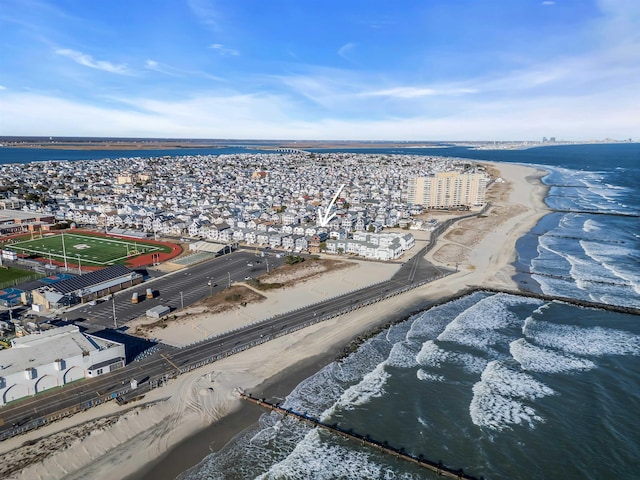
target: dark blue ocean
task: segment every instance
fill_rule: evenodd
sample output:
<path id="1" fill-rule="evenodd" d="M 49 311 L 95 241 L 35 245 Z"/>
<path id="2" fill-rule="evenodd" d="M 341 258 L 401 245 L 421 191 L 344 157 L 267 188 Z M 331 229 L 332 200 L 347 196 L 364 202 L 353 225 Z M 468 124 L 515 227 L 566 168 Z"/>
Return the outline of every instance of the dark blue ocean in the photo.
<path id="1" fill-rule="evenodd" d="M 286 399 L 283 405 L 382 441 L 486 479 L 640 479 L 640 317 L 531 299 L 514 295 L 477 293 L 424 311 L 376 336 L 344 360 L 329 365 L 300 384 Z M 594 213 L 550 213 L 518 245 L 518 271 L 531 273 L 525 286 L 535 291 L 640 308 L 640 224 L 637 215 L 640 211 L 640 144 L 563 146 L 516 151 L 448 151 L 452 156 L 542 165 L 550 173 L 544 180 L 550 187 L 547 202 L 550 208 Z M 370 449 L 273 414 L 264 414 L 258 422 L 221 450 L 208 456 L 197 466 L 182 475 L 187 479 L 420 479 L 437 477 L 423 470 Z M 444 155 L 448 150 L 427 149 L 424 155 Z M 392 153 L 420 153 L 412 149 Z"/>
<path id="2" fill-rule="evenodd" d="M 512 295 L 477 293 L 419 313 L 372 338 L 346 359 L 329 365 L 297 386 L 283 405 L 390 444 L 486 479 L 640 479 L 640 316 L 579 307 Z M 536 165 L 550 172 L 543 180 L 549 187 L 548 206 L 561 211 L 548 214 L 517 244 L 520 285 L 531 290 L 618 305 L 640 307 L 640 144 L 556 146 L 510 151 L 471 150 L 459 147 L 446 148 L 357 150 L 353 152 L 448 156 Z M 258 422 L 182 476 L 187 479 L 413 479 L 436 478 L 428 472 L 368 448 L 267 413 Z M 0 148 L 0 163 L 25 163 L 15 157 Z M 120 158 L 132 152 L 108 152 Z M 153 151 L 154 157 L 176 153 Z"/>

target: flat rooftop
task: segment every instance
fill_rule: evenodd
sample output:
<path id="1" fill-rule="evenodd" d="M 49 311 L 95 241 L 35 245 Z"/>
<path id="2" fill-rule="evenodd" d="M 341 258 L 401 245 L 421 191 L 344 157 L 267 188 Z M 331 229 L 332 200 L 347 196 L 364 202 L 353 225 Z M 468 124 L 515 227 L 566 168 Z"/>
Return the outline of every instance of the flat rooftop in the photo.
<path id="1" fill-rule="evenodd" d="M 12 348 L 0 351 L 0 377 L 4 377 L 24 370 L 30 367 L 34 368 L 54 362 L 58 359 L 64 359 L 79 355 L 85 352 L 89 352 L 116 345 L 116 343 L 94 337 L 89 337 L 82 334 L 78 326 L 72 325 L 56 328 L 37 334 L 32 334 L 12 339 Z"/>
<path id="2" fill-rule="evenodd" d="M 27 212 L 19 210 L 4 209 L 0 209 L 0 221 L 13 220 L 17 219 L 22 220 L 30 220 L 43 217 L 52 217 L 54 214 L 46 214 L 38 212 Z"/>

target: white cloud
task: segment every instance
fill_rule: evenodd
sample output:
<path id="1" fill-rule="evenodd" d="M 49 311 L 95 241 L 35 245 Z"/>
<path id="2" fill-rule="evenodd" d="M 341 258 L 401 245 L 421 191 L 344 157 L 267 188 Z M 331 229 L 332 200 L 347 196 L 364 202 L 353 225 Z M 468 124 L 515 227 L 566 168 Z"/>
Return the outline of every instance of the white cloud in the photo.
<path id="1" fill-rule="evenodd" d="M 0 130 L 6 135 L 58 135 L 232 138 L 256 138 L 398 140 L 456 140 L 465 139 L 486 140 L 535 139 L 550 134 L 568 140 L 581 140 L 593 138 L 637 138 L 637 113 L 640 103 L 637 97 L 627 102 L 618 101 L 623 92 L 608 91 L 598 98 L 551 97 L 543 99 L 525 98 L 479 102 L 461 98 L 454 109 L 443 115 L 423 113 L 412 115 L 380 116 L 366 111 L 357 118 L 348 118 L 339 111 L 322 114 L 309 114 L 308 108 L 299 105 L 285 95 L 258 94 L 248 95 L 231 91 L 204 92 L 184 100 L 166 100 L 150 98 L 120 98 L 103 105 L 96 105 L 31 93 L 11 94 L 0 92 Z"/>
<path id="2" fill-rule="evenodd" d="M 160 63 L 154 60 L 147 59 L 144 65 L 147 70 L 153 71 L 167 75 L 178 77 L 184 76 L 176 69 Z"/>
<path id="3" fill-rule="evenodd" d="M 90 55 L 71 49 L 57 49 L 54 53 L 69 58 L 79 64 L 87 67 L 104 71 L 111 73 L 123 75 L 130 75 L 131 73 L 127 66 L 124 64 L 114 64 L 108 61 L 96 60 Z"/>
<path id="4" fill-rule="evenodd" d="M 6 87 L 2 85 L 0 85 L 0 90 L 6 90 Z"/>
<path id="5" fill-rule="evenodd" d="M 547 6 L 555 5 L 557 3 L 554 1 L 546 0 L 542 2 L 542 5 Z"/>
<path id="6" fill-rule="evenodd" d="M 239 51 L 234 49 L 228 48 L 221 44 L 210 44 L 209 48 L 217 51 L 220 55 L 225 56 L 237 56 L 241 53 Z"/>
<path id="7" fill-rule="evenodd" d="M 84 94 L 100 95 L 97 103 L 59 98 L 45 94 L 23 93 L 0 88 L 0 130 L 8 135 L 62 135 L 239 138 L 442 140 L 469 139 L 487 140 L 533 139 L 551 135 L 570 140 L 597 138 L 638 138 L 637 113 L 640 109 L 640 92 L 636 85 L 640 72 L 640 31 L 636 28 L 640 3 L 614 0 L 599 0 L 603 15 L 580 32 L 585 40 L 582 53 L 569 55 L 562 49 L 539 60 L 528 60 L 524 53 L 510 70 L 496 68 L 489 73 L 436 83 L 416 80 L 418 74 L 332 68 L 295 64 L 296 74 L 272 76 L 254 74 L 234 83 L 233 71 L 223 80 L 202 71 L 181 70 L 154 59 L 140 60 L 148 74 L 135 77 L 139 81 L 155 80 L 152 71 L 186 78 L 198 77 L 196 84 L 213 90 L 181 89 L 192 96 L 176 101 L 176 95 L 152 98 L 150 92 L 160 89 L 145 89 L 143 94 L 114 98 L 112 91 L 96 88 Z M 119 74 L 131 73 L 126 66 L 95 60 L 91 56 L 73 50 L 61 49 L 55 52 L 85 66 Z M 239 55 L 238 51 L 215 42 L 209 47 L 221 55 Z M 348 56 L 356 45 L 348 42 L 337 53 Z M 219 82 L 203 82 L 203 77 Z"/>
<path id="8" fill-rule="evenodd" d="M 402 99 L 410 99 L 422 97 L 445 95 L 458 95 L 471 94 L 476 92 L 476 89 L 466 88 L 457 88 L 453 87 L 435 88 L 402 87 L 396 87 L 388 89 L 364 92 L 360 94 L 361 96 L 384 97 L 390 97 Z"/>
<path id="9" fill-rule="evenodd" d="M 191 10 L 202 23 L 210 27 L 214 31 L 220 31 L 221 28 L 220 21 L 221 16 L 219 10 L 215 8 L 214 3 L 210 0 L 188 0 L 187 3 Z"/>
<path id="10" fill-rule="evenodd" d="M 341 57 L 347 60 L 351 60 L 351 58 L 350 57 L 357 44 L 350 42 L 345 44 L 338 49 L 337 54 Z"/>

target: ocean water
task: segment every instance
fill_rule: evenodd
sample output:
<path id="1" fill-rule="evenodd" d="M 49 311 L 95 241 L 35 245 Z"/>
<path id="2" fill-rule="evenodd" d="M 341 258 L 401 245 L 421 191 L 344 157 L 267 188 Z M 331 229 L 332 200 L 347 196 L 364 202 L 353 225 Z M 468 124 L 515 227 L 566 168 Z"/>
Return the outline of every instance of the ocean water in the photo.
<path id="1" fill-rule="evenodd" d="M 638 195 L 640 183 L 640 144 L 634 148 L 628 144 L 619 156 L 613 148 L 609 158 L 583 156 L 566 161 L 560 166 L 542 165 L 549 173 L 543 180 L 550 188 L 545 202 L 550 208 L 563 211 L 550 214 L 543 218 L 531 233 L 518 242 L 519 259 L 516 265 L 519 271 L 531 272 L 538 288 L 545 293 L 606 303 L 640 308 L 640 199 Z"/>
<path id="2" fill-rule="evenodd" d="M 374 337 L 343 361 L 333 363 L 300 384 L 285 400 L 284 406 L 371 437 L 487 479 L 572 479 L 637 478 L 640 471 L 640 434 L 637 429 L 640 404 L 640 325 L 634 316 L 593 310 L 509 295 L 478 293 L 428 310 Z M 412 479 L 437 478 L 432 473 L 378 452 L 273 413 L 263 415 L 259 423 L 247 430 L 219 452 L 209 455 L 200 465 L 182 475 L 188 479 L 336 479 Z"/>
<path id="3" fill-rule="evenodd" d="M 284 406 L 316 417 L 424 457 L 487 479 L 640 479 L 640 317 L 505 294 L 476 293 L 420 313 L 367 341 L 348 358 L 332 363 L 297 386 L 286 399 Z M 540 148 L 515 152 L 467 151 L 465 157 L 533 164 L 543 167 L 550 173 L 544 180 L 550 187 L 547 205 L 562 212 L 550 213 L 517 244 L 521 288 L 618 305 L 640 307 L 640 198 L 640 144 Z M 436 478 L 434 474 L 379 452 L 271 413 L 183 475 L 182 479 L 413 479 Z M 443 155 L 430 149 L 427 155 Z"/>

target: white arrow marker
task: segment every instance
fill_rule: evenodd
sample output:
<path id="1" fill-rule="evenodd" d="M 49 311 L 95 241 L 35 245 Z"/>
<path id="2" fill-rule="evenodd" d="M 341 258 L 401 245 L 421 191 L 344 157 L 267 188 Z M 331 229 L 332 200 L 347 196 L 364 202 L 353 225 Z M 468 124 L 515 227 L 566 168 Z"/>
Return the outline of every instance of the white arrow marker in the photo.
<path id="1" fill-rule="evenodd" d="M 332 207 L 343 188 L 344 188 L 345 184 L 342 184 L 333 197 L 331 201 L 324 211 L 324 214 L 322 207 L 318 207 L 318 213 L 319 225 L 322 227 L 326 227 L 331 220 L 336 216 L 335 211 L 329 214 Z"/>

